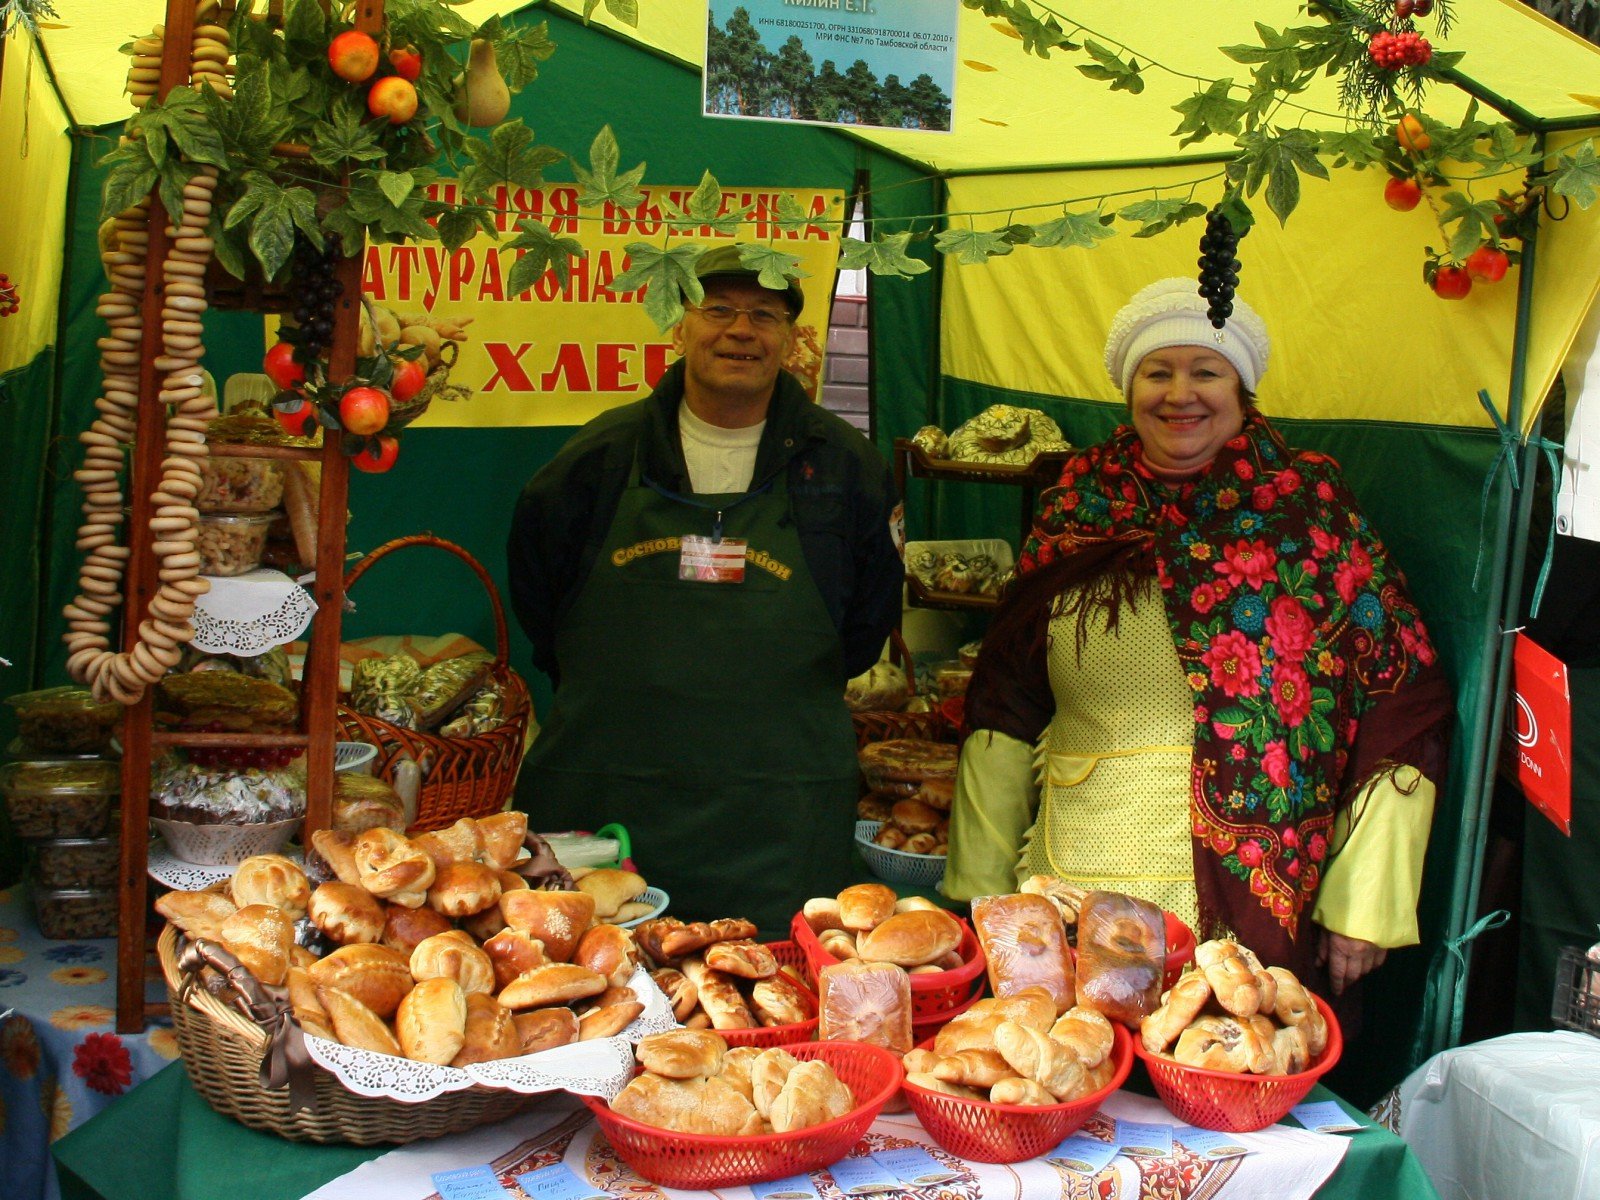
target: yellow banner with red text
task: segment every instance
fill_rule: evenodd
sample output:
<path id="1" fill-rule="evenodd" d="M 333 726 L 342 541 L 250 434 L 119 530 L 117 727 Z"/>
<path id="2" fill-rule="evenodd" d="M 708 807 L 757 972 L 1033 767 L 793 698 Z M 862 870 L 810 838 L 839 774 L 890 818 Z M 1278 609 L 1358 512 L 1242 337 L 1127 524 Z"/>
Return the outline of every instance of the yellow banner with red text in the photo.
<path id="1" fill-rule="evenodd" d="M 611 283 L 629 268 L 629 243 L 668 244 L 667 214 L 686 208 L 694 187 L 650 187 L 637 208 L 579 212 L 577 186 L 556 184 L 534 189 L 502 189 L 495 199 L 500 243 L 483 233 L 452 253 L 439 244 L 369 245 L 364 256 L 363 291 L 372 303 L 389 308 L 404 327 L 408 316 L 422 315 L 466 325 L 449 382 L 472 390 L 468 401 L 433 403 L 416 425 L 489 427 L 581 424 L 609 408 L 644 397 L 675 358 L 671 331 L 660 332 L 643 307 L 644 289 L 614 290 Z M 781 191 L 723 188 L 722 212 L 749 212 L 736 233 L 722 233 L 708 225 L 670 233 L 670 247 L 746 241 L 769 243 L 799 258 L 805 304 L 788 367 L 817 398 L 839 247 L 838 225 L 844 194 L 838 190 L 789 190 L 805 214 L 821 223 L 783 229 L 776 219 Z M 519 295 L 507 290 L 512 267 L 523 251 L 506 248 L 523 219 L 542 221 L 556 236 L 581 241 L 587 256 L 570 260 L 570 278 L 563 284 L 552 267 Z M 439 185 L 439 198 L 454 200 L 452 183 Z"/>

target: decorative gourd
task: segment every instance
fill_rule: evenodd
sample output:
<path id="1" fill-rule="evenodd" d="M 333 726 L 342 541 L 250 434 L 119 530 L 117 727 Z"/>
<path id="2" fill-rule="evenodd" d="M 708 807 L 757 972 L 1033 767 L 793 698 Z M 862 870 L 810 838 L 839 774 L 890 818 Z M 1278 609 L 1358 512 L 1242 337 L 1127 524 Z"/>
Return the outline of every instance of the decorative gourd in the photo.
<path id="1" fill-rule="evenodd" d="M 472 39 L 466 71 L 455 80 L 457 89 L 453 111 L 458 120 L 471 127 L 492 127 L 505 119 L 510 107 L 510 90 L 497 69 L 496 53 L 492 43 L 484 39 Z"/>

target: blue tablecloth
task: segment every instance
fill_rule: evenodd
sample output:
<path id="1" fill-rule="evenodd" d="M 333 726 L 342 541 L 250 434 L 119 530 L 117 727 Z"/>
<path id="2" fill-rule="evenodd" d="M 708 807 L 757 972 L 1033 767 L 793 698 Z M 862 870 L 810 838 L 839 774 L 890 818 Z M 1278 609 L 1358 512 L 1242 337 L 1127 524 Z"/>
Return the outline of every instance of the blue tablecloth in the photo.
<path id="1" fill-rule="evenodd" d="M 173 1030 L 161 1025 L 134 1036 L 115 1032 L 116 940 L 54 941 L 41 936 L 26 884 L 0 892 L 0 1200 L 55 1200 L 59 1193 L 49 1145 L 179 1057 Z M 166 991 L 152 960 L 147 980 L 147 998 L 164 1001 Z"/>

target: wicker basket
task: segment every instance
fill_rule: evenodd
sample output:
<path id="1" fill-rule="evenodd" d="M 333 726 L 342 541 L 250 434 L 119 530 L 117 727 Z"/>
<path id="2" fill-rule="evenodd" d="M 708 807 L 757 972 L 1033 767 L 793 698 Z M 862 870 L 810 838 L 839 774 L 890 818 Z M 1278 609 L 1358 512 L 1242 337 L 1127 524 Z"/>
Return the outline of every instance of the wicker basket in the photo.
<path id="1" fill-rule="evenodd" d="M 170 1013 L 187 1071 L 195 1087 L 214 1110 L 249 1127 L 274 1133 L 290 1140 L 365 1145 L 408 1142 L 458 1132 L 505 1118 L 539 1101 L 541 1097 L 479 1086 L 443 1094 L 421 1104 L 408 1104 L 384 1097 L 362 1097 L 348 1090 L 330 1073 L 315 1067 L 315 1099 L 312 1107 L 292 1112 L 288 1088 L 270 1091 L 261 1086 L 260 1065 L 269 1037 L 259 1026 L 202 988 L 187 987 L 178 964 L 177 930 L 168 924 L 157 941 L 158 957 L 168 990 Z"/>
<path id="2" fill-rule="evenodd" d="M 458 356 L 458 342 L 448 341 L 441 346 L 440 363 L 428 372 L 424 385 L 414 396 L 404 402 L 396 401 L 391 404 L 389 418 L 383 432 L 390 434 L 397 433 L 426 412 L 434 399 L 457 400 L 468 399 L 472 394 L 471 389 L 449 383 L 449 376 Z"/>
<path id="3" fill-rule="evenodd" d="M 496 586 L 484 567 L 464 548 L 426 533 L 393 539 L 370 552 L 347 573 L 344 582 L 347 593 L 372 565 L 398 549 L 428 545 L 454 554 L 471 568 L 486 589 L 493 616 L 496 642 L 490 678 L 503 689 L 505 722 L 491 731 L 471 737 L 448 738 L 413 730 L 358 712 L 341 701 L 337 711 L 341 739 L 368 742 L 380 749 L 371 773 L 393 784 L 396 767 L 407 757 L 426 766 L 420 788 L 415 832 L 444 828 L 463 817 L 483 817 L 502 810 L 511 795 L 523 752 L 532 707 L 525 683 L 508 665 L 509 643 L 503 607 Z"/>
<path id="4" fill-rule="evenodd" d="M 852 719 L 859 748 L 873 743 L 904 738 L 912 738 L 933 741 L 953 741 L 952 731 L 944 716 L 938 711 L 915 713 L 890 710 L 853 711 Z M 890 659 L 902 668 L 907 678 L 907 701 L 915 696 L 915 665 L 911 654 L 898 630 L 890 630 Z"/>

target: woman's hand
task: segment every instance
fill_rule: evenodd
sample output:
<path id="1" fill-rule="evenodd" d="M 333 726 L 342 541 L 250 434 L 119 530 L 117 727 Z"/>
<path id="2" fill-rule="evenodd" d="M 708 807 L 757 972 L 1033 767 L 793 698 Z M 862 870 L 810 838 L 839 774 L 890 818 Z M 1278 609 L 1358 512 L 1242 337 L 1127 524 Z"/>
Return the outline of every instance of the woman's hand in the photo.
<path id="1" fill-rule="evenodd" d="M 1385 961 L 1388 952 L 1374 943 L 1321 929 L 1317 962 L 1320 966 L 1325 964 L 1334 995 L 1340 995 L 1347 986 L 1358 980 Z"/>

